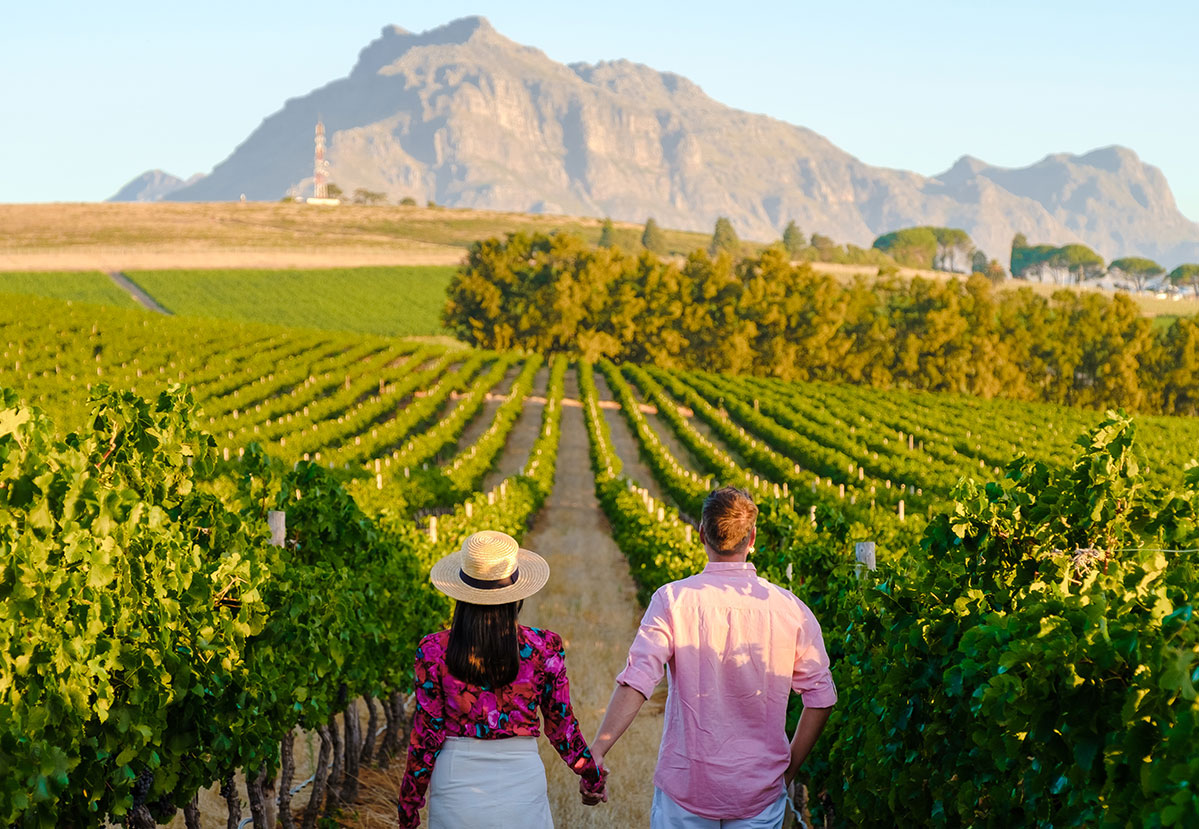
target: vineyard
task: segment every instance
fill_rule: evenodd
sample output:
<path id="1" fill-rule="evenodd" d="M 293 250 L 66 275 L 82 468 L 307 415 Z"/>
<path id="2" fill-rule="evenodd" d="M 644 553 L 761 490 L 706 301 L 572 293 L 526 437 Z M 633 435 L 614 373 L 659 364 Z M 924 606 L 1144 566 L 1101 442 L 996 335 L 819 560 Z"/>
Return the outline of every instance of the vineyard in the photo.
<path id="1" fill-rule="evenodd" d="M 137 304 L 128 294 L 115 286 L 110 278 L 98 271 L 82 272 L 35 273 L 29 272 L 4 273 L 0 278 L 0 285 L 5 294 L 29 295 L 115 306 L 121 308 L 137 308 Z"/>
<path id="2" fill-rule="evenodd" d="M 327 268 L 316 270 L 271 270 L 265 269 L 128 271 L 126 276 L 169 313 L 186 316 L 392 336 L 426 336 L 443 334 L 440 319 L 446 287 L 454 271 L 450 266 Z M 94 271 L 54 273 L 0 273 L 0 291 L 137 309 L 138 303 L 106 274 Z"/>
<path id="3" fill-rule="evenodd" d="M 4 550 L 0 699 L 0 824 L 32 827 L 167 823 L 181 808 L 188 827 L 202 825 L 196 792 L 216 782 L 239 818 L 241 779 L 255 825 L 304 825 L 354 809 L 363 766 L 401 764 L 414 641 L 446 622 L 448 606 L 426 581 L 429 564 L 485 526 L 523 536 L 555 489 L 559 447 L 585 440 L 595 496 L 643 602 L 662 583 L 698 571 L 705 558 L 694 528 L 705 493 L 722 482 L 747 488 L 760 506 L 756 567 L 809 603 L 823 627 L 841 700 L 805 775 L 812 814 L 832 825 L 1193 825 L 1199 820 L 1197 552 L 1199 545 L 1199 420 L 1176 417 L 1139 417 L 1004 400 L 737 376 L 459 348 L 358 333 L 166 317 L 21 295 L 7 298 L 0 320 L 0 541 Z M 298 792 L 294 743 L 299 733 L 318 735 L 317 769 Z M 179 280 L 180 302 L 206 303 Z"/>

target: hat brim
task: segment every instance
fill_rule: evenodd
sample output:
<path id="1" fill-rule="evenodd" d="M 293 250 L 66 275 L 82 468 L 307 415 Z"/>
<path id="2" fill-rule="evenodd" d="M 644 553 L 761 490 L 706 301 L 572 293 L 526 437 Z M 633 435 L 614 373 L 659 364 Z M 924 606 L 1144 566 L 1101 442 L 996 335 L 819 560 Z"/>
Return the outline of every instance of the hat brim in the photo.
<path id="1" fill-rule="evenodd" d="M 535 552 L 521 548 L 517 552 L 518 577 L 515 583 L 501 588 L 484 589 L 471 586 L 462 581 L 461 574 L 462 551 L 458 550 L 444 557 L 434 564 L 430 572 L 430 580 L 436 589 L 454 599 L 480 605 L 493 605 L 514 602 L 528 597 L 539 591 L 548 581 L 550 569 L 545 559 Z"/>

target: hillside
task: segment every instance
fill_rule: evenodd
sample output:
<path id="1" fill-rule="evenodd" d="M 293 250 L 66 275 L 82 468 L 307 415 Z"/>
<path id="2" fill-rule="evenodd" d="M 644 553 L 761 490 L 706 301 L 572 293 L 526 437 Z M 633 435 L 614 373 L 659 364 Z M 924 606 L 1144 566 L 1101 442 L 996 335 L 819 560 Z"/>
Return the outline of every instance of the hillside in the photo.
<path id="1" fill-rule="evenodd" d="M 0 245 L 0 286 L 5 272 L 287 269 L 334 269 L 377 266 L 457 266 L 473 241 L 514 232 L 574 232 L 593 244 L 600 238 L 600 221 L 586 218 L 446 208 L 342 205 L 332 209 L 291 203 L 159 203 L 0 205 L 0 225 L 7 231 Z M 1199 299 L 1159 300 L 1145 294 L 1133 297 L 1147 315 L 1192 315 L 1199 312 Z M 709 245 L 709 233 L 664 229 L 668 249 L 676 256 Z M 877 274 L 877 266 L 815 262 L 816 270 L 846 279 Z M 616 222 L 615 243 L 629 250 L 636 250 L 642 231 L 640 224 Z M 1061 286 L 1009 280 L 1007 287 L 1027 287 L 1047 297 Z M 21 286 L 3 290 L 56 295 L 55 286 L 39 287 L 23 278 Z M 947 278 L 954 275 L 901 267 L 900 274 Z M 761 243 L 745 242 L 746 253 L 759 249 Z M 76 292 L 70 295 L 83 300 L 88 294 Z"/>
<path id="2" fill-rule="evenodd" d="M 1082 241 L 1109 258 L 1142 254 L 1170 266 L 1199 258 L 1199 226 L 1179 214 L 1165 177 L 1126 148 L 1112 147 L 1077 156 L 1057 153 L 1023 169 L 1000 169 L 968 157 L 936 178 L 868 165 L 809 129 L 723 105 L 685 78 L 626 61 L 564 65 L 500 35 L 484 18 L 465 18 L 420 34 L 391 26 L 363 50 L 347 76 L 285 102 L 204 179 L 166 195 L 175 201 L 276 200 L 288 192 L 311 193 L 313 126 L 322 117 L 328 133 L 332 179 L 348 193 L 359 188 L 460 207 L 614 217 L 640 223 L 651 215 L 664 225 L 706 231 L 720 214 L 730 217 L 743 238 L 774 239 L 790 219 L 806 230 L 865 247 L 883 233 L 914 224 L 964 227 L 987 254 L 1003 260 L 1015 232 L 1056 244 Z"/>
<path id="3" fill-rule="evenodd" d="M 113 202 L 152 202 L 161 200 L 168 194 L 198 181 L 204 177 L 200 174 L 196 174 L 186 181 L 161 170 L 151 170 L 132 180 L 106 201 Z"/>
<path id="4" fill-rule="evenodd" d="M 600 222 L 596 219 L 440 208 L 342 205 L 332 209 L 291 203 L 237 203 L 187 204 L 160 202 L 149 204 L 132 203 L 0 205 L 0 224 L 6 231 L 0 246 L 0 271 L 33 270 L 290 267 L 340 267 L 382 265 L 455 265 L 474 240 L 510 232 L 562 230 L 577 233 L 594 242 L 600 237 Z M 687 251 L 708 244 L 709 234 L 665 230 L 667 245 L 674 251 Z M 617 242 L 632 247 L 640 237 L 641 226 L 617 223 Z"/>

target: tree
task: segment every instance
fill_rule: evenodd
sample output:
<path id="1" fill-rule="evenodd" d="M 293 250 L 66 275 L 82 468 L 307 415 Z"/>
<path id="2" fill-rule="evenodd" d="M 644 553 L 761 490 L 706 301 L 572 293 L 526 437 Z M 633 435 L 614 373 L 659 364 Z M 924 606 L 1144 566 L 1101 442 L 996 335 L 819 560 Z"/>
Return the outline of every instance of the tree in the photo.
<path id="1" fill-rule="evenodd" d="M 1167 331 L 1162 346 L 1162 398 L 1159 402 L 1161 410 L 1177 414 L 1194 415 L 1199 413 L 1199 319 L 1180 317 L 1173 322 Z M 1199 265 L 1183 266 L 1199 270 Z"/>
<path id="2" fill-rule="evenodd" d="M 837 246 L 835 242 L 832 238 L 814 232 L 811 238 L 811 245 L 819 251 L 829 251 Z"/>
<path id="3" fill-rule="evenodd" d="M 410 196 L 406 196 L 399 200 L 399 204 L 402 206 L 416 206 L 417 204 L 416 199 Z"/>
<path id="4" fill-rule="evenodd" d="M 1011 273 L 1014 278 L 1028 279 L 1034 277 L 1043 282 L 1047 276 L 1055 283 L 1064 282 L 1067 274 L 1077 282 L 1099 275 L 1103 269 L 1103 258 L 1085 245 L 1075 244 L 1058 247 L 1045 244 L 1030 246 L 1023 234 L 1017 234 L 1013 240 L 1011 256 Z"/>
<path id="5" fill-rule="evenodd" d="M 328 198 L 333 199 L 341 198 L 343 194 L 342 189 L 336 184 L 330 181 L 326 186 L 326 193 Z"/>
<path id="6" fill-rule="evenodd" d="M 1104 261 L 1102 257 L 1085 245 L 1077 244 L 1070 244 L 1057 249 L 1051 258 L 1051 262 L 1054 266 L 1063 268 L 1072 275 L 1076 284 L 1088 279 L 1098 276 L 1103 271 Z"/>
<path id="7" fill-rule="evenodd" d="M 614 236 L 614 226 L 612 220 L 606 217 L 603 222 L 599 239 L 598 246 L 604 248 L 609 248 L 613 247 L 615 243 Z"/>
<path id="8" fill-rule="evenodd" d="M 891 256 L 898 264 L 915 268 L 932 269 L 937 251 L 937 239 L 931 227 L 912 227 L 885 234 L 875 239 L 873 247 Z"/>
<path id="9" fill-rule="evenodd" d="M 709 248 L 709 253 L 715 255 L 723 250 L 735 256 L 740 250 L 740 241 L 729 219 L 723 216 L 718 218 L 715 224 L 713 236 Z"/>
<path id="10" fill-rule="evenodd" d="M 1011 274 L 1015 278 L 1021 278 L 1025 277 L 1025 252 L 1029 246 L 1026 235 L 1022 233 L 1016 233 L 1011 244 L 1009 266 Z"/>
<path id="11" fill-rule="evenodd" d="M 972 254 L 971 259 L 971 267 L 973 273 L 985 273 L 988 261 L 984 252 L 976 249 Z"/>
<path id="12" fill-rule="evenodd" d="M 1056 267 L 1054 257 L 1058 249 L 1052 245 L 1042 244 L 1013 251 L 1011 266 L 1013 277 L 1029 279 L 1034 276 L 1040 281 L 1045 281 L 1046 274 L 1052 276 Z"/>
<path id="13" fill-rule="evenodd" d="M 1147 258 L 1135 257 L 1126 257 L 1112 261 L 1109 266 L 1109 270 L 1118 271 L 1123 274 L 1134 283 L 1137 291 L 1143 291 L 1147 282 L 1151 279 L 1165 273 L 1165 269 L 1157 263 Z"/>
<path id="14" fill-rule="evenodd" d="M 651 216 L 647 221 L 641 239 L 641 243 L 643 247 L 653 253 L 660 255 L 665 255 L 668 251 L 665 237 L 663 232 L 655 220 Z"/>
<path id="15" fill-rule="evenodd" d="M 381 192 L 371 191 L 364 188 L 356 188 L 352 199 L 355 204 L 380 204 L 386 201 L 386 194 Z"/>
<path id="16" fill-rule="evenodd" d="M 959 272 L 957 263 L 959 255 L 964 259 L 973 247 L 972 241 L 966 231 L 958 228 L 936 227 L 932 228 L 937 244 L 937 257 L 934 262 L 934 268 L 952 272 Z"/>
<path id="17" fill-rule="evenodd" d="M 1173 284 L 1180 287 L 1188 286 L 1192 288 L 1196 297 L 1199 298 L 1199 264 L 1184 264 L 1179 266 L 1169 273 L 1167 279 Z"/>
<path id="18" fill-rule="evenodd" d="M 921 226 L 901 229 L 878 237 L 873 243 L 873 247 L 891 256 L 900 265 L 914 268 L 933 269 L 938 266 L 941 249 L 939 234 L 944 229 L 927 226 Z"/>
<path id="19" fill-rule="evenodd" d="M 1007 275 L 1002 265 L 996 260 L 992 258 L 986 266 L 984 274 L 992 284 L 997 284 L 1001 283 L 1005 280 Z"/>
<path id="20" fill-rule="evenodd" d="M 921 226 L 903 229 L 882 235 L 874 241 L 873 247 L 891 256 L 899 264 L 914 268 L 947 270 L 957 272 L 959 255 L 964 260 L 974 248 L 969 235 L 963 230 L 956 228 Z M 985 266 L 986 261 L 984 256 L 981 263 Z"/>
<path id="21" fill-rule="evenodd" d="M 782 236 L 782 243 L 787 252 L 793 259 L 798 257 L 801 252 L 806 245 L 804 236 L 793 220 L 787 224 Z"/>

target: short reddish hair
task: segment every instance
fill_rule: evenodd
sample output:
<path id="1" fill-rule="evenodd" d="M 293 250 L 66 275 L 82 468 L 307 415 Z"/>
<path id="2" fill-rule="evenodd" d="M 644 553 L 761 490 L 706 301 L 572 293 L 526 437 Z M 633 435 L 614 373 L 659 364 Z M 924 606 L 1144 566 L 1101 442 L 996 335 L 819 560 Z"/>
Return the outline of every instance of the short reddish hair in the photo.
<path id="1" fill-rule="evenodd" d="M 735 487 L 727 486 L 711 491 L 705 499 L 702 510 L 701 527 L 706 543 L 719 555 L 729 556 L 743 554 L 749 546 L 752 531 L 755 526 L 758 509 L 749 494 L 744 490 Z"/>

